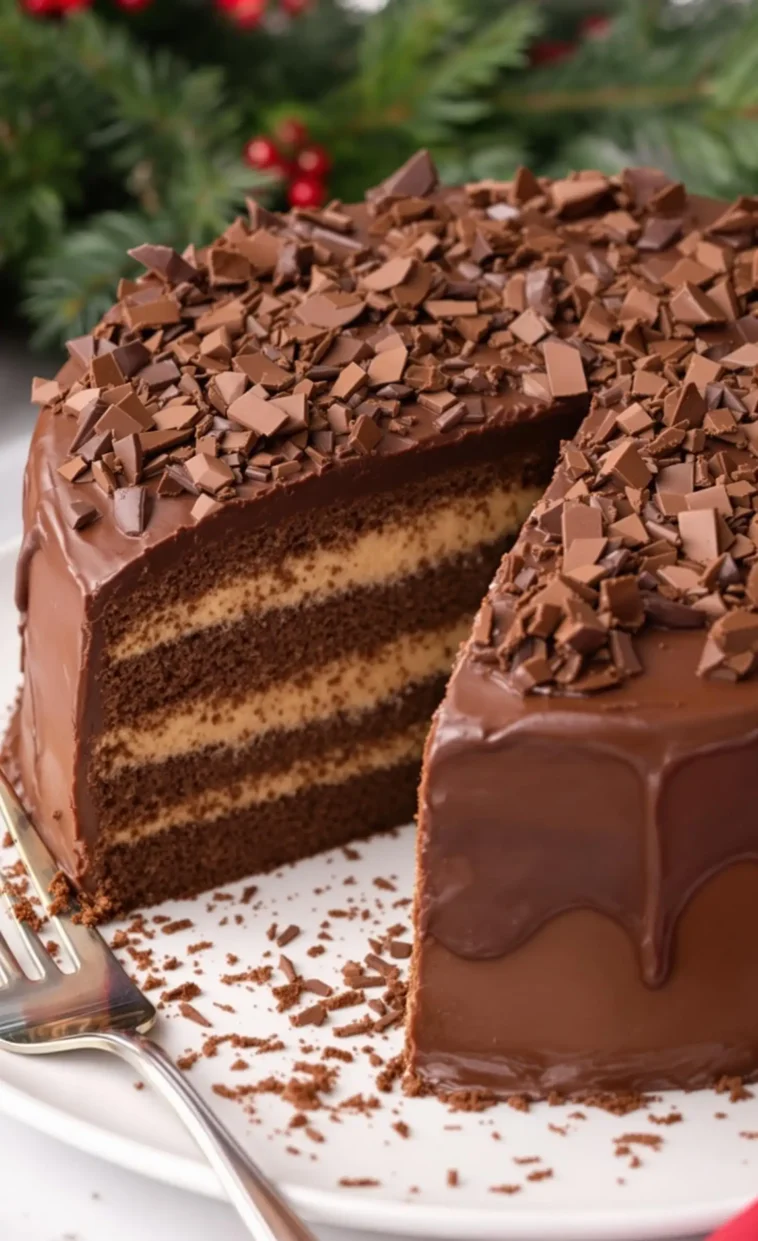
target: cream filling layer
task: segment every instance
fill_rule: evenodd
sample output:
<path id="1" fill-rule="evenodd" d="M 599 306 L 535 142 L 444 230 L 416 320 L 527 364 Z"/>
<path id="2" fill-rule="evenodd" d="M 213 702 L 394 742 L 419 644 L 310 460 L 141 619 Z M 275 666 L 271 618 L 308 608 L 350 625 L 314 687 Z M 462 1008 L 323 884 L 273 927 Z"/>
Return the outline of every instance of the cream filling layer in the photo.
<path id="1" fill-rule="evenodd" d="M 349 779 L 420 759 L 428 726 L 420 722 L 401 734 L 370 747 L 362 746 L 359 753 L 348 754 L 344 747 L 315 759 L 301 759 L 284 772 L 260 774 L 235 783 L 234 789 L 208 790 L 184 801 L 173 803 L 158 815 L 141 823 L 132 823 L 109 834 L 109 841 L 115 844 L 129 844 L 181 825 L 199 823 L 211 823 L 223 817 L 283 798 L 291 797 L 308 787 L 341 784 Z"/>
<path id="2" fill-rule="evenodd" d="M 280 682 L 233 703 L 201 699 L 168 712 L 162 711 L 142 716 L 137 726 L 120 727 L 104 734 L 97 744 L 97 752 L 103 757 L 110 775 L 130 766 L 163 761 L 170 757 L 192 753 L 209 746 L 242 747 L 271 730 L 294 730 L 342 712 L 359 715 L 411 685 L 450 671 L 456 651 L 468 632 L 471 618 L 465 617 L 443 630 L 405 634 L 380 648 L 369 658 L 354 654 L 331 662 L 313 671 L 309 678 Z"/>
<path id="3" fill-rule="evenodd" d="M 326 548 L 300 556 L 288 556 L 276 569 L 246 574 L 191 601 L 176 603 L 143 616 L 109 649 L 109 655 L 115 662 L 139 656 L 158 646 L 210 626 L 235 622 L 248 615 L 322 600 L 333 594 L 389 583 L 418 572 L 424 566 L 465 553 L 518 530 L 542 492 L 536 487 L 505 487 L 501 484 L 487 492 L 459 498 L 430 507 L 411 521 L 405 518 L 389 521 L 380 529 L 369 531 L 342 546 Z"/>

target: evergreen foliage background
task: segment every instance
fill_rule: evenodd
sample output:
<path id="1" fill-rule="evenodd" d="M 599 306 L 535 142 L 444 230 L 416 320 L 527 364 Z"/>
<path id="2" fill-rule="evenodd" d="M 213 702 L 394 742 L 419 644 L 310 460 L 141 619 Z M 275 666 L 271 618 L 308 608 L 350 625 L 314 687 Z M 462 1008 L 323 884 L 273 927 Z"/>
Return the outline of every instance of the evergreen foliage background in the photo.
<path id="1" fill-rule="evenodd" d="M 758 192 L 758 4 L 753 0 L 437 0 L 389 0 L 379 12 L 363 15 L 332 0 L 315 0 L 302 16 L 243 32 L 208 0 L 156 0 L 138 12 L 121 11 L 116 0 L 96 0 L 93 9 L 60 18 L 32 16 L 15 0 L 0 0 L 0 285 L 4 307 L 20 307 L 43 344 L 85 331 L 111 302 L 117 281 L 132 269 L 124 251 L 148 238 L 182 247 L 190 240 L 201 243 L 221 231 L 253 191 L 282 206 L 282 187 L 246 166 L 241 151 L 251 135 L 271 133 L 283 118 L 299 117 L 332 157 L 331 195 L 354 200 L 420 145 L 430 146 L 447 181 L 508 176 L 523 162 L 541 174 L 588 166 L 613 171 L 628 163 L 658 164 L 685 180 L 691 188 L 725 197 Z"/>

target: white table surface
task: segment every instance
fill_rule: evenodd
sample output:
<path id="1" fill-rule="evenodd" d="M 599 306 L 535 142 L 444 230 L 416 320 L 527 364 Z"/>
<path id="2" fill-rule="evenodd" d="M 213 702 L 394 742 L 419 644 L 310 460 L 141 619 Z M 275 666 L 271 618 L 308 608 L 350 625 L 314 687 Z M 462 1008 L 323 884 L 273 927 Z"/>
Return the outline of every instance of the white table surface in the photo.
<path id="1" fill-rule="evenodd" d="M 79 1153 L 16 1122 L 0 1117 L 0 1236 L 3 1241 L 249 1241 L 248 1235 L 229 1206 L 153 1182 L 94 1158 Z M 320 1227 L 317 1234 L 325 1241 L 348 1241 L 346 1234 Z"/>
<path id="2" fill-rule="evenodd" d="M 0 1114 L 0 1241 L 245 1241 L 247 1235 L 230 1207 L 141 1177 L 74 1150 Z M 0 446 L 7 450 L 0 454 L 0 544 L 20 533 L 21 476 L 18 467 L 18 449 L 29 439 L 35 413 L 28 401 L 31 374 L 52 375 L 55 365 L 27 355 L 19 341 L 0 337 Z M 389 1241 L 374 1234 L 352 1234 L 322 1227 L 317 1230 L 322 1241 Z"/>

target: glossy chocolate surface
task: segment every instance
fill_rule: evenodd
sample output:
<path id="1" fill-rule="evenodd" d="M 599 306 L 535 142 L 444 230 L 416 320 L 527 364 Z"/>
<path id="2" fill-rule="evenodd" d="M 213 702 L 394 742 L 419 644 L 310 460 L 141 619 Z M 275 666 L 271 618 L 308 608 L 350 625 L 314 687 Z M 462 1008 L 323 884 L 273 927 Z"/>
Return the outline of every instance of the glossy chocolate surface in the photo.
<path id="1" fill-rule="evenodd" d="M 606 696 L 580 698 L 518 697 L 501 674 L 465 659 L 456 670 L 430 740 L 422 812 L 431 826 L 425 842 L 420 927 L 461 957 L 490 958 L 514 949 L 549 919 L 572 908 L 592 908 L 618 922 L 634 941 L 642 976 L 649 985 L 662 984 L 669 971 L 672 934 L 679 914 L 697 890 L 724 867 L 741 860 L 758 860 L 758 826 L 755 813 L 756 787 L 746 775 L 758 767 L 758 686 L 752 681 L 735 685 L 705 682 L 694 676 L 700 636 L 685 631 L 647 634 L 641 646 L 647 673 Z"/>
<path id="2" fill-rule="evenodd" d="M 644 1104 L 644 1092 L 711 1087 L 722 1078 L 752 1077 L 758 1058 L 758 997 L 754 982 L 758 968 L 758 867 L 743 862 L 724 871 L 702 887 L 685 910 L 678 925 L 671 967 L 665 986 L 651 988 L 642 981 L 635 943 L 618 922 L 587 907 L 555 916 L 515 950 L 493 958 L 473 960 L 454 953 L 431 934 L 425 939 L 410 1009 L 409 1048 L 414 1084 L 425 1090 L 544 1097 L 598 1098 L 619 1110 Z"/>

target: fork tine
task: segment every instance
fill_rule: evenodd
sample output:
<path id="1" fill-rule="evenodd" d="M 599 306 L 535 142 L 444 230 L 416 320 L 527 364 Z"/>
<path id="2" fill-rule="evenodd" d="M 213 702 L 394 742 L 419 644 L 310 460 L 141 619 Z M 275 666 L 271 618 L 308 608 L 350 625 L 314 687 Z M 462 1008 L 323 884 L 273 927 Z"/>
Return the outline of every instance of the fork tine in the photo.
<path id="1" fill-rule="evenodd" d="M 1 932 L 0 935 L 0 971 L 4 976 L 6 984 L 24 976 L 23 972 L 13 952 Z"/>
<path id="2" fill-rule="evenodd" d="M 52 978 L 60 972 L 38 935 L 28 923 L 17 916 L 12 897 L 3 886 L 2 896 L 3 902 L 13 916 L 17 932 L 24 945 L 26 951 L 39 971 L 42 978 Z M 20 968 L 16 960 L 16 969 Z"/>
<path id="3" fill-rule="evenodd" d="M 54 918 L 61 939 L 73 964 L 78 968 L 84 966 L 93 961 L 102 961 L 103 953 L 111 953 L 101 936 L 95 929 L 74 921 L 69 915 L 61 914 Z"/>
<path id="4" fill-rule="evenodd" d="M 15 793 L 1 770 L 0 773 L 0 816 L 7 826 L 46 913 L 50 904 L 50 886 L 60 869 L 23 809 Z M 100 937 L 92 928 L 73 922 L 69 915 L 62 913 L 52 918 L 72 962 L 79 966 L 94 959 L 102 960 L 103 951 L 108 951 Z M 27 941 L 30 953 L 41 967 L 45 967 L 40 953 L 47 955 L 38 940 L 30 932 Z"/>
<path id="5" fill-rule="evenodd" d="M 49 896 L 45 889 L 49 887 L 56 872 L 54 861 L 28 820 L 20 803 L 4 775 L 0 771 L 0 814 L 5 821 L 17 846 L 30 877 L 47 913 Z M 12 897 L 5 885 L 2 885 L 2 899 L 15 921 L 18 933 L 28 954 L 43 978 L 49 978 L 59 973 L 58 969 L 36 933 L 29 924 L 18 917 Z M 14 965 L 19 969 L 17 960 Z"/>
<path id="6" fill-rule="evenodd" d="M 55 861 L 31 823 L 14 791 L 2 771 L 0 771 L 0 816 L 4 821 L 17 848 L 46 911 L 49 903 L 49 888 L 59 870 Z"/>

